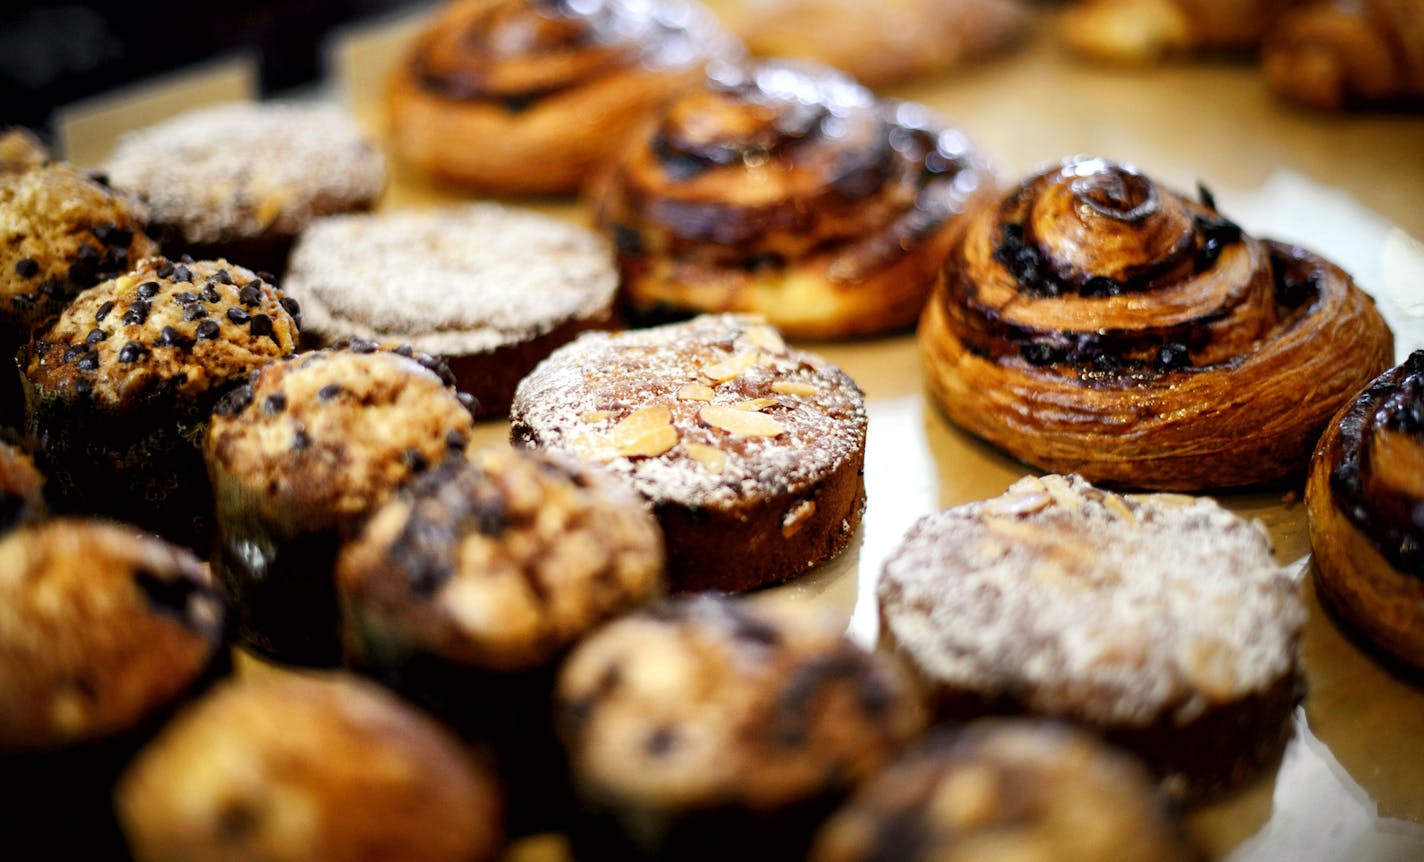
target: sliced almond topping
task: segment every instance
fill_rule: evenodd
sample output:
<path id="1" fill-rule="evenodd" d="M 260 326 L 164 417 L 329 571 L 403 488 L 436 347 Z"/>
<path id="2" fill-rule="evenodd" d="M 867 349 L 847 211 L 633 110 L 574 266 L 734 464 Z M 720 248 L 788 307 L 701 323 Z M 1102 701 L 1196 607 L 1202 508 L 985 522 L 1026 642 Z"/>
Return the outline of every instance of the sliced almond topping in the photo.
<path id="1" fill-rule="evenodd" d="M 691 458 L 701 464 L 711 472 L 718 473 L 724 469 L 727 459 L 726 453 L 716 447 L 690 442 L 685 442 L 684 447 Z"/>
<path id="2" fill-rule="evenodd" d="M 782 338 L 775 328 L 765 324 L 750 326 L 741 336 L 742 341 L 765 350 L 778 353 L 785 353 L 787 348 Z"/>
<path id="3" fill-rule="evenodd" d="M 756 350 L 739 353 L 723 361 L 706 366 L 701 369 L 702 374 L 717 384 L 730 380 L 742 374 L 756 365 L 759 357 Z"/>
<path id="4" fill-rule="evenodd" d="M 586 423 L 597 423 L 612 417 L 612 412 L 608 411 L 592 411 L 580 414 L 580 419 Z"/>
<path id="5" fill-rule="evenodd" d="M 805 521 L 813 515 L 816 508 L 813 500 L 803 500 L 787 511 L 781 522 L 781 532 L 785 538 L 790 538 L 799 532 Z"/>
<path id="6" fill-rule="evenodd" d="M 775 419 L 764 414 L 737 409 L 729 407 L 708 404 L 699 411 L 699 418 L 706 424 L 732 434 L 747 436 L 776 437 L 786 429 Z"/>
<path id="7" fill-rule="evenodd" d="M 777 403 L 774 399 L 768 398 L 759 398 L 742 401 L 732 405 L 733 409 L 756 412 L 772 406 Z"/>
<path id="8" fill-rule="evenodd" d="M 705 384 L 695 383 L 691 384 L 687 384 L 679 388 L 676 394 L 677 400 L 694 401 L 711 401 L 715 394 L 713 389 Z"/>
<path id="9" fill-rule="evenodd" d="M 1130 525 L 1135 525 L 1137 522 L 1136 516 L 1131 509 L 1119 495 L 1109 493 L 1104 496 L 1103 501 L 1107 508 L 1111 510 Z"/>
<path id="10" fill-rule="evenodd" d="M 780 394 L 784 394 L 800 396 L 808 396 L 816 394 L 819 390 L 815 386 L 807 383 L 795 381 L 776 381 L 770 387 L 772 391 Z"/>
<path id="11" fill-rule="evenodd" d="M 1048 494 L 1037 491 L 1027 491 L 1009 494 L 987 501 L 983 506 L 982 511 L 984 515 L 991 517 L 1007 517 L 1027 515 L 1043 510 L 1053 501 Z"/>
<path id="12" fill-rule="evenodd" d="M 678 442 L 678 433 L 671 423 L 671 414 L 668 406 L 656 405 L 638 410 L 622 419 L 612 430 L 612 441 L 619 454 L 626 457 L 652 457 L 662 454 L 672 448 Z"/>

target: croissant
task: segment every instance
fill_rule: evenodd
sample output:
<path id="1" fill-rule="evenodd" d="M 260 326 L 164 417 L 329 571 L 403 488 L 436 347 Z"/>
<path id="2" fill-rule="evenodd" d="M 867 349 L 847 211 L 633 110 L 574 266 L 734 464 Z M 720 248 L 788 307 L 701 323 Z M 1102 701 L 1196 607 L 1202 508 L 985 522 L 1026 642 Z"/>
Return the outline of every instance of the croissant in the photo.
<path id="1" fill-rule="evenodd" d="M 1061 21 L 1062 36 L 1070 48 L 1088 57 L 1119 62 L 1141 63 L 1160 60 L 1170 55 L 1212 50 L 1240 51 L 1254 48 L 1280 13 L 1299 0 L 1080 0 L 1065 11 Z"/>
<path id="2" fill-rule="evenodd" d="M 389 99 L 391 131 L 397 151 L 418 169 L 479 191 L 501 194 L 543 194 L 576 192 L 591 166 L 608 157 L 642 116 L 674 89 L 695 79 L 710 56 L 740 56 L 741 46 L 721 29 L 709 11 L 692 0 L 668 0 L 655 4 L 630 0 L 590 0 L 581 4 L 557 0 L 460 0 L 448 6 L 419 38 L 394 77 Z"/>
<path id="3" fill-rule="evenodd" d="M 841 337 L 904 329 L 913 323 L 932 287 L 957 216 L 974 195 L 989 187 L 992 177 L 962 135 L 917 104 L 880 100 L 836 70 L 788 60 L 752 66 L 716 65 L 702 86 L 682 92 L 640 132 L 591 190 L 599 226 L 612 237 L 623 281 L 623 300 L 631 319 L 645 323 L 706 311 L 755 312 L 792 337 Z"/>
<path id="4" fill-rule="evenodd" d="M 1351 395 L 1391 363 L 1393 336 L 1372 302 L 1339 267 L 1302 248 L 1252 237 L 1218 212 L 1208 191 L 1197 203 L 1160 186 L 1130 166 L 1080 156 L 1038 172 L 992 203 L 969 215 L 920 323 L 919 342 L 931 393 L 953 421 L 1031 465 L 1121 486 L 1180 491 L 1252 485 L 1304 474 L 1313 446 L 1329 418 Z"/>
<path id="5" fill-rule="evenodd" d="M 1418 668 L 1424 668 L 1424 351 L 1416 351 L 1403 363 L 1375 380 L 1334 418 L 1315 451 L 1306 495 L 1317 592 L 1345 621 L 1388 654 Z"/>
<path id="6" fill-rule="evenodd" d="M 1272 29 L 1263 46 L 1264 69 L 1271 87 L 1281 96 L 1307 106 L 1330 110 L 1369 105 L 1398 105 L 1424 107 L 1424 4 L 1416 0 L 1333 0 L 1329 2 L 1316 2 L 1286 14 Z"/>

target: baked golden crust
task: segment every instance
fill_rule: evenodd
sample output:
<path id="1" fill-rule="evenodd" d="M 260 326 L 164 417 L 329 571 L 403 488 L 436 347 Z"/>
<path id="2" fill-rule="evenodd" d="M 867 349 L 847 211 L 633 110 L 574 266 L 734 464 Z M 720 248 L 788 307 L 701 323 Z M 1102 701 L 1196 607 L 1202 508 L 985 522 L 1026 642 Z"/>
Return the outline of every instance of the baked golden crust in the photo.
<path id="1" fill-rule="evenodd" d="M 867 86 L 876 87 L 939 73 L 971 63 L 1010 47 L 1024 34 L 1031 16 L 1022 0 L 899 0 L 872 2 L 863 0 L 786 0 L 755 4 L 739 27 L 751 51 L 759 56 L 800 58 L 839 68 Z"/>
<path id="2" fill-rule="evenodd" d="M 705 8 L 687 0 L 651 5 L 612 0 L 575 4 L 554 0 L 460 0 L 449 5 L 421 37 L 393 79 L 389 99 L 391 132 L 398 152 L 421 170 L 483 192 L 506 194 L 540 194 L 576 192 L 590 168 L 609 157 L 640 118 L 676 88 L 690 81 L 711 57 L 736 54 L 739 49 Z"/>
<path id="3" fill-rule="evenodd" d="M 920 326 L 919 343 L 931 394 L 954 422 L 1030 464 L 1120 486 L 1173 490 L 1246 486 L 1302 475 L 1323 426 L 1345 400 L 1390 363 L 1393 336 L 1371 300 L 1336 266 L 1303 249 L 1253 238 L 1218 213 L 1206 193 L 1203 203 L 1190 202 L 1127 166 L 1080 157 L 1034 174 L 999 200 L 976 211 L 951 250 Z"/>
<path id="4" fill-rule="evenodd" d="M 32 459 L 28 454 L 4 441 L 0 441 L 0 535 L 16 527 L 43 519 L 47 513 L 43 494 L 44 478 L 36 468 Z"/>
<path id="5" fill-rule="evenodd" d="M 1350 624 L 1388 654 L 1417 668 L 1424 668 L 1424 512 L 1424 351 L 1415 351 L 1406 362 L 1379 377 L 1335 417 L 1321 439 L 1314 456 L 1306 493 L 1316 585 L 1319 593 Z"/>
<path id="6" fill-rule="evenodd" d="M 128 769 L 115 796 L 120 820 L 135 858 L 144 862 L 170 859 L 359 862 L 376 859 L 399 859 L 414 862 L 478 862 L 494 858 L 500 839 L 498 790 L 449 731 L 371 683 L 348 677 L 311 677 L 271 673 L 224 683 L 173 721 Z"/>
<path id="7" fill-rule="evenodd" d="M 1069 47 L 1082 55 L 1102 60 L 1131 63 L 1155 62 L 1170 56 L 1205 51 L 1244 51 L 1254 48 L 1283 11 L 1301 0 L 1080 0 L 1065 12 L 1060 22 L 1062 34 Z"/>
<path id="8" fill-rule="evenodd" d="M 879 333 L 909 327 L 920 312 L 959 216 L 973 195 L 990 189 L 991 175 L 963 137 L 920 105 L 882 100 L 847 77 L 829 68 L 783 61 L 749 66 L 716 65 L 701 86 L 683 91 L 637 134 L 591 190 L 599 224 L 612 238 L 623 279 L 623 298 L 631 316 L 648 318 L 730 311 L 761 314 L 787 334 L 796 337 L 838 337 Z"/>
<path id="9" fill-rule="evenodd" d="M 0 130 L 0 172 L 11 172 L 28 170 L 42 165 L 51 160 L 52 156 L 49 150 L 39 138 L 27 129 L 18 126 Z"/>
<path id="10" fill-rule="evenodd" d="M 1283 15 L 1273 25 L 1264 42 L 1262 53 L 1264 68 L 1269 84 L 1278 94 L 1297 103 L 1324 110 L 1374 106 L 1415 108 L 1424 107 L 1424 7 L 1414 0 L 1351 0 L 1347 2 L 1321 2 L 1317 1 Z"/>
<path id="11" fill-rule="evenodd" d="M 1059 862 L 1189 862 L 1198 858 L 1139 763 L 1083 732 L 1054 724 L 1020 720 L 983 720 L 954 731 L 941 731 L 867 783 L 820 831 L 809 859 L 813 862 L 867 862 L 892 859 L 900 862 L 1024 862 L 1053 859 Z"/>

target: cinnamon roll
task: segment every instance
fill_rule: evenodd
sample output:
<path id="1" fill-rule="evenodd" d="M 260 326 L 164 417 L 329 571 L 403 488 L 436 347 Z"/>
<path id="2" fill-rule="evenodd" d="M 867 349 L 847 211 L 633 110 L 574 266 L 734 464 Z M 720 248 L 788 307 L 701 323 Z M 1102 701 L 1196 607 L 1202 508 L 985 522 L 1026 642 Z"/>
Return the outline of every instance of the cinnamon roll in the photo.
<path id="1" fill-rule="evenodd" d="M 1337 109 L 1375 105 L 1424 108 L 1424 6 L 1416 0 L 1353 0 L 1349 2 L 1317 2 L 1283 16 L 1272 28 L 1263 45 L 1263 63 L 1268 82 L 1278 94 L 1294 102 L 1321 109 Z"/>
<path id="2" fill-rule="evenodd" d="M 1080 0 L 1066 11 L 1061 21 L 1062 34 L 1069 47 L 1080 54 L 1096 59 L 1116 62 L 1141 63 L 1157 61 L 1169 56 L 1205 51 L 1245 51 L 1254 48 L 1278 16 L 1299 0 Z"/>
<path id="3" fill-rule="evenodd" d="M 1243 486 L 1276 481 L 1305 472 L 1314 443 L 1330 417 L 1353 393 L 1390 364 L 1393 336 L 1372 302 L 1337 266 L 1305 249 L 1251 236 L 1219 213 L 1205 187 L 1198 203 L 1156 184 L 1130 166 L 1080 156 L 1039 172 L 973 215 L 947 258 L 939 283 L 920 325 L 919 341 L 931 393 L 953 421 L 1031 465 L 1121 486 L 1181 490 Z"/>
<path id="4" fill-rule="evenodd" d="M 576 191 L 592 165 L 610 156 L 637 122 L 676 88 L 692 81 L 711 56 L 740 54 L 738 43 L 723 31 L 709 11 L 693 0 L 652 3 L 610 0 L 575 3 L 568 0 L 464 0 L 450 4 L 422 36 L 394 78 L 389 101 L 392 134 L 397 151 L 418 169 L 481 191 L 502 194 L 550 194 Z"/>
<path id="5" fill-rule="evenodd" d="M 1387 653 L 1417 668 L 1424 668 L 1424 352 L 1415 351 L 1406 362 L 1382 375 L 1339 413 L 1322 438 L 1314 456 L 1306 494 L 1317 589 L 1322 598 L 1363 635 Z"/>
<path id="6" fill-rule="evenodd" d="M 756 312 L 791 337 L 837 337 L 885 332 L 912 325 L 927 297 L 956 219 L 974 194 L 989 187 L 991 177 L 964 137 L 917 104 L 881 100 L 849 78 L 829 68 L 783 61 L 747 67 L 720 65 L 710 72 L 704 85 L 684 92 L 630 145 L 594 191 L 598 221 L 615 242 L 630 317 L 657 319 L 703 311 Z"/>

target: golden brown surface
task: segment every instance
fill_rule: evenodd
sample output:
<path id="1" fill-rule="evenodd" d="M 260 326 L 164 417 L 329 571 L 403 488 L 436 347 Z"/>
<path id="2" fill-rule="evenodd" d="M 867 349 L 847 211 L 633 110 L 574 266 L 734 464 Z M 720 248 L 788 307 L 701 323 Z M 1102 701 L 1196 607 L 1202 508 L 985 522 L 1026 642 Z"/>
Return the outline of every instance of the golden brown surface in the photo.
<path id="1" fill-rule="evenodd" d="M 1081 54 L 1099 59 L 1130 63 L 1157 61 L 1169 56 L 1215 50 L 1245 51 L 1254 47 L 1282 12 L 1299 0 L 1079 0 L 1064 15 L 1060 25 L 1067 45 Z"/>
<path id="2" fill-rule="evenodd" d="M 333 862 L 398 859 L 414 862 L 478 862 L 492 858 L 500 840 L 498 789 L 449 731 L 371 683 L 341 676 L 313 677 L 266 675 L 223 683 L 181 715 L 140 755 L 123 778 L 116 797 L 121 822 L 136 859 L 146 862 L 176 859 L 281 862 L 318 859 Z"/>
<path id="3" fill-rule="evenodd" d="M 1348 2 L 1321 2 L 1317 1 L 1283 16 L 1273 24 L 1262 50 L 1264 72 L 1274 90 L 1289 99 L 1311 107 L 1330 110 L 1376 106 L 1418 107 L 1424 104 L 1424 8 L 1415 0 L 1352 0 Z"/>
<path id="4" fill-rule="evenodd" d="M 21 171 L 40 166 L 51 159 L 51 153 L 41 140 L 30 131 L 21 127 L 11 127 L 0 132 L 0 172 Z"/>

